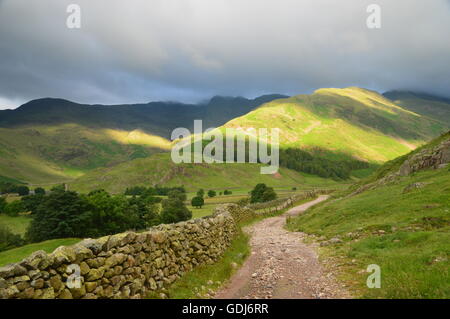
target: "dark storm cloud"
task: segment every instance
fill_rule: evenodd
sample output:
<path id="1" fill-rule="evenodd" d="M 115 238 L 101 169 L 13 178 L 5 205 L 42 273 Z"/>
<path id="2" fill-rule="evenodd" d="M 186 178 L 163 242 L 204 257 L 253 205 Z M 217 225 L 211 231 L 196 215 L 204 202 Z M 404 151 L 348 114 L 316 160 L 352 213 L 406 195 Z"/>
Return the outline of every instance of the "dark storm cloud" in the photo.
<path id="1" fill-rule="evenodd" d="M 397 89 L 412 89 L 450 96 L 450 43 L 447 38 L 450 27 L 450 6 L 447 0 L 423 1 L 419 0 L 375 1 L 348 0 L 344 1 L 324 0 L 138 0 L 130 1 L 108 0 L 36 0 L 0 0 L 0 106 L 15 106 L 29 99 L 47 96 L 61 97 L 87 103 L 114 103 L 156 100 L 162 99 L 194 101 L 216 94 L 250 96 L 272 92 L 292 94 L 308 92 L 321 87 L 342 87 L 354 85 L 380 90 Z M 366 9 L 369 3 L 378 3 L 382 9 L 382 29 L 372 31 L 366 27 Z M 80 4 L 82 11 L 82 28 L 78 30 L 65 28 L 67 6 L 70 2 Z"/>

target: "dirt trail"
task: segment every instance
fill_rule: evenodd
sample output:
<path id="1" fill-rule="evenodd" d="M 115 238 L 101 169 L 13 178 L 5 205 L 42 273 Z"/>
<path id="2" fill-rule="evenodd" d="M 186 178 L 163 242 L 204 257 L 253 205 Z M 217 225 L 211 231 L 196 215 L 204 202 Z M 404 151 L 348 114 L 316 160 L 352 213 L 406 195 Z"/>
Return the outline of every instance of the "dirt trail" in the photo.
<path id="1" fill-rule="evenodd" d="M 319 262 L 316 250 L 316 245 L 303 243 L 304 233 L 290 232 L 284 229 L 286 217 L 295 215 L 326 199 L 325 194 L 312 201 L 293 208 L 284 214 L 279 216 L 265 219 L 251 226 L 246 230 L 251 236 L 250 244 L 252 253 L 243 265 L 231 279 L 226 286 L 216 293 L 215 298 L 221 299 L 236 298 L 242 299 L 265 298 L 287 299 L 332 298 L 350 298 L 349 293 L 339 284 L 333 278 L 331 274 L 327 274 Z"/>

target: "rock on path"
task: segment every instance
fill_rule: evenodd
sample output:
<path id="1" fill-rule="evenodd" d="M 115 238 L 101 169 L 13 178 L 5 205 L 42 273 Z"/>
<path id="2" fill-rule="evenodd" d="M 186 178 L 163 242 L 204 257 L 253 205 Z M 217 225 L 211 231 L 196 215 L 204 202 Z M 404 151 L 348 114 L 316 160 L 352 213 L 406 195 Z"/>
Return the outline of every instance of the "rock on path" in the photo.
<path id="1" fill-rule="evenodd" d="M 328 198 L 320 195 L 317 199 L 293 208 L 284 214 L 279 216 L 265 219 L 251 226 L 246 230 L 250 235 L 251 254 L 244 264 L 232 277 L 226 286 L 217 292 L 214 297 L 220 299 L 236 299 L 271 298 L 284 299 L 337 298 L 351 298 L 350 294 L 340 284 L 336 282 L 331 274 L 327 274 L 319 262 L 316 251 L 317 245 L 303 243 L 304 233 L 290 232 L 284 229 L 286 217 L 298 214 Z"/>

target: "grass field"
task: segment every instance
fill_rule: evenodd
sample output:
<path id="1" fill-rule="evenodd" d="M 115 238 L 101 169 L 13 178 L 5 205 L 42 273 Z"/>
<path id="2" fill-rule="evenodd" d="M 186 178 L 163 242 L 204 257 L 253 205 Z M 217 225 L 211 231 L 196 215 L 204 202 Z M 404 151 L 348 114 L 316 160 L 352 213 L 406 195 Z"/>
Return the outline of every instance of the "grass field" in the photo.
<path id="1" fill-rule="evenodd" d="M 320 204 L 290 222 L 289 229 L 301 231 L 331 238 L 339 236 L 344 243 L 323 248 L 324 256 L 335 257 L 344 256 L 344 261 L 339 261 L 342 265 L 342 276 L 361 296 L 371 298 L 450 298 L 450 175 L 447 167 L 439 170 L 424 171 L 402 178 L 399 182 L 387 185 L 347 198 Z M 370 264 L 376 264 L 381 267 L 382 285 L 381 289 L 367 289 L 366 284 L 367 273 L 361 272 Z M 425 187 L 404 193 L 405 187 L 413 183 L 424 183 Z"/>
<path id="2" fill-rule="evenodd" d="M 4 214 L 0 214 L 0 224 L 6 225 L 13 233 L 21 235 L 24 235 L 28 226 L 31 221 L 31 217 L 27 216 L 20 216 L 14 217 L 8 216 Z"/>
<path id="3" fill-rule="evenodd" d="M 232 190 L 249 189 L 260 183 L 264 183 L 273 187 L 282 188 L 289 188 L 296 187 L 300 189 L 310 187 L 331 187 L 339 183 L 332 180 L 300 173 L 284 168 L 280 168 L 277 174 L 270 175 L 260 174 L 261 164 L 238 163 L 214 164 L 193 164 L 185 163 L 177 164 L 172 161 L 169 153 L 154 155 L 148 158 L 138 159 L 107 168 L 98 169 L 75 180 L 69 184 L 70 189 L 84 192 L 88 192 L 94 189 L 104 189 L 112 193 L 122 193 L 127 187 L 163 185 L 168 186 L 184 186 L 188 192 L 195 192 L 201 188 L 206 189 L 223 190 L 227 189 Z"/>
<path id="4" fill-rule="evenodd" d="M 61 239 L 50 240 L 38 243 L 31 244 L 5 251 L 0 253 L 0 267 L 10 263 L 18 262 L 27 257 L 34 252 L 38 250 L 43 250 L 48 253 L 50 253 L 60 246 L 65 246 L 72 245 L 82 240 L 81 239 L 69 238 Z"/>

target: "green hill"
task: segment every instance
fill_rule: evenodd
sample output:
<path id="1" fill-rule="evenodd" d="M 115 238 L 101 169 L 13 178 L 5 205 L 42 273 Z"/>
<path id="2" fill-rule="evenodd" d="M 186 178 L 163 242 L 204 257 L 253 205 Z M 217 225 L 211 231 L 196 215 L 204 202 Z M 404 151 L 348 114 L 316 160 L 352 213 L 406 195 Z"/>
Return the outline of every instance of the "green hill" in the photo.
<path id="1" fill-rule="evenodd" d="M 61 124 L 57 125 L 28 126 L 17 128 L 0 128 L 0 176 L 8 177 L 35 184 L 60 182 L 70 180 L 94 168 L 109 166 L 136 158 L 146 157 L 154 153 L 169 150 L 170 142 L 160 137 L 147 134 L 141 131 L 124 131 L 120 130 L 91 128 L 75 124 Z"/>
<path id="2" fill-rule="evenodd" d="M 335 243 L 322 249 L 322 254 L 340 260 L 340 271 L 343 277 L 357 292 L 366 297 L 403 298 L 450 298 L 450 196 L 450 132 L 409 154 L 387 163 L 378 170 L 374 175 L 345 191 L 337 194 L 329 201 L 310 210 L 303 215 L 290 221 L 289 228 L 324 237 L 324 244 L 331 244 L 327 240 L 334 238 Z M 365 284 L 368 274 L 364 270 L 372 263 L 381 266 L 382 289 L 368 289 Z"/>
<path id="3" fill-rule="evenodd" d="M 280 141 L 281 147 L 301 148 L 318 154 L 322 154 L 328 158 L 354 158 L 374 163 L 381 163 L 407 153 L 411 150 L 437 136 L 446 130 L 449 125 L 401 107 L 376 92 L 353 87 L 344 89 L 321 89 L 310 95 L 300 95 L 284 99 L 280 99 L 267 103 L 243 116 L 232 120 L 224 125 L 223 128 L 244 128 L 278 127 L 280 131 Z"/>
<path id="4" fill-rule="evenodd" d="M 45 98 L 31 101 L 14 110 L 0 111 L 0 177 L 17 179 L 35 184 L 60 182 L 70 180 L 98 167 L 107 167 L 137 158 L 147 157 L 156 152 L 167 151 L 170 147 L 169 137 L 175 127 L 192 127 L 194 119 L 203 119 L 205 127 L 221 125 L 231 119 L 246 113 L 260 104 L 286 96 L 273 94 L 251 99 L 236 97 L 214 97 L 210 101 L 200 104 L 186 104 L 174 102 L 153 102 L 146 104 L 112 105 L 86 105 L 74 103 L 66 100 Z"/>
<path id="5" fill-rule="evenodd" d="M 148 158 L 138 159 L 107 168 L 100 168 L 75 180 L 69 184 L 70 189 L 85 192 L 95 189 L 104 189 L 113 193 L 122 192 L 128 187 L 140 185 L 149 186 L 154 185 L 177 186 L 183 185 L 189 191 L 196 191 L 201 188 L 208 189 L 250 189 L 258 183 L 265 183 L 270 186 L 288 188 L 294 187 L 331 186 L 338 185 L 334 181 L 299 173 L 282 167 L 276 175 L 264 175 L 260 173 L 260 164 L 239 163 L 229 164 L 188 164 L 184 163 L 180 164 L 173 163 L 168 152 L 154 155 Z"/>
<path id="6" fill-rule="evenodd" d="M 386 97 L 392 100 L 398 105 L 406 108 L 416 113 L 425 115 L 436 120 L 446 124 L 448 126 L 450 122 L 450 99 L 446 98 L 439 97 L 427 94 L 407 91 L 390 91 L 383 94 Z"/>
<path id="7" fill-rule="evenodd" d="M 266 95 L 255 99 L 216 97 L 202 104 L 185 104 L 173 102 L 154 102 L 146 104 L 112 105 L 83 105 L 60 99 L 42 99 L 29 102 L 15 110 L 0 111 L 0 176 L 34 184 L 54 183 L 73 180 L 97 168 L 110 167 L 139 158 L 145 158 L 155 153 L 167 151 L 172 146 L 168 139 L 173 129 L 177 127 L 192 129 L 194 119 L 204 119 L 204 128 L 219 126 L 226 123 L 222 128 L 229 127 L 277 127 L 281 129 L 281 148 L 300 148 L 327 160 L 346 161 L 345 167 L 361 165 L 350 162 L 354 159 L 375 164 L 379 164 L 406 153 L 443 132 L 448 126 L 449 121 L 432 119 L 430 112 L 416 107 L 417 113 L 400 106 L 378 93 L 358 88 L 341 89 L 321 89 L 310 95 L 300 95 L 290 98 L 280 95 Z M 342 164 L 313 159 L 303 171 L 311 174 L 326 169 L 320 176 L 340 176 L 332 172 L 341 170 Z M 282 163 L 291 162 L 289 167 L 297 166 L 300 159 L 295 163 L 283 157 Z"/>

